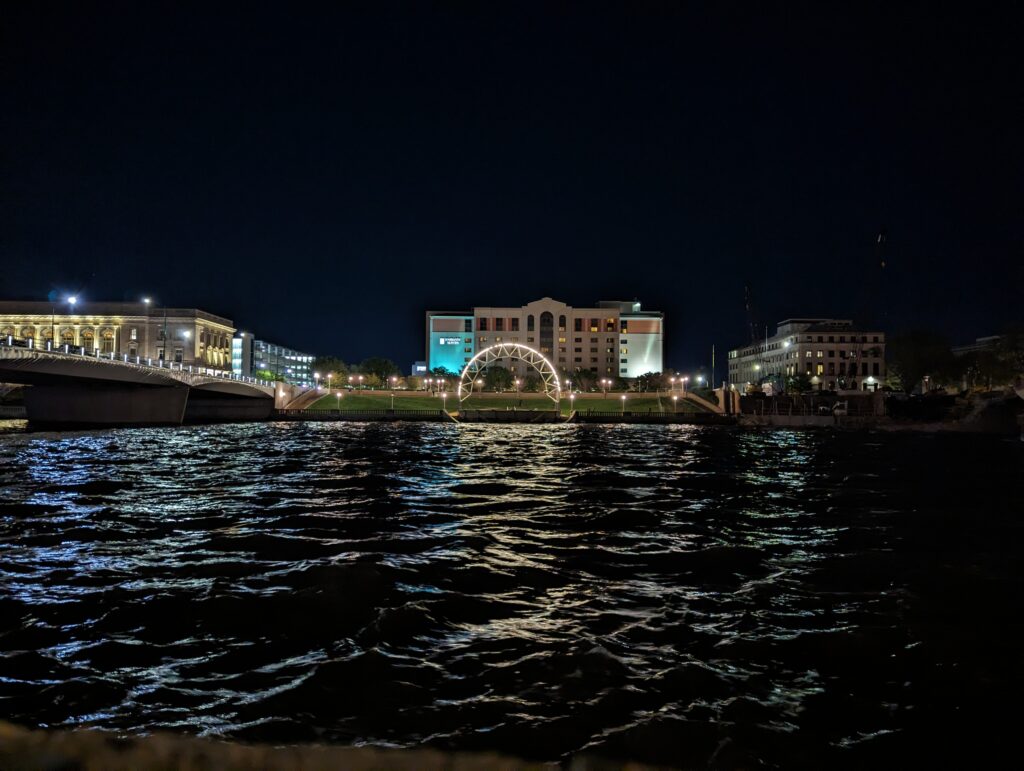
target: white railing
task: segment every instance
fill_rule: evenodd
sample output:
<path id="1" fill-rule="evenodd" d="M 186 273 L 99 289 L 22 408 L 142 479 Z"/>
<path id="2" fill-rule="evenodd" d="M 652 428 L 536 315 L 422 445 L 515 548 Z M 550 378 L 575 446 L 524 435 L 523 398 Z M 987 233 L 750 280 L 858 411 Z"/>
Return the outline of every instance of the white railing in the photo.
<path id="1" fill-rule="evenodd" d="M 177 373 L 179 377 L 210 377 L 269 388 L 275 388 L 276 382 L 233 373 L 209 367 L 157 359 L 155 363 L 153 359 L 112 352 L 102 353 L 98 348 L 90 351 L 84 346 L 76 346 L 68 344 L 54 347 L 51 341 L 47 340 L 44 347 L 36 346 L 34 338 L 21 339 L 9 335 L 0 337 L 0 349 L 16 352 L 27 357 L 43 354 L 59 357 L 87 358 L 87 359 L 146 370 L 162 370 L 168 373 Z"/>

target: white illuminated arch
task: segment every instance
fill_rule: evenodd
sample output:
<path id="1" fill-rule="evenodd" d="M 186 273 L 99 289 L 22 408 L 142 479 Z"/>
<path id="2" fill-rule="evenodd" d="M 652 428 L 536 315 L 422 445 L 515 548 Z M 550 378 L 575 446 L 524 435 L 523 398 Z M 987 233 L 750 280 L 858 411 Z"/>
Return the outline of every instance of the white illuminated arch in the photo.
<path id="1" fill-rule="evenodd" d="M 537 370 L 543 383 L 545 394 L 557 405 L 560 399 L 560 385 L 557 373 L 551 362 L 538 351 L 527 346 L 515 343 L 501 343 L 481 350 L 467 363 L 461 375 L 458 393 L 460 404 L 471 394 L 478 374 L 488 366 L 503 358 L 518 359 L 529 364 Z"/>

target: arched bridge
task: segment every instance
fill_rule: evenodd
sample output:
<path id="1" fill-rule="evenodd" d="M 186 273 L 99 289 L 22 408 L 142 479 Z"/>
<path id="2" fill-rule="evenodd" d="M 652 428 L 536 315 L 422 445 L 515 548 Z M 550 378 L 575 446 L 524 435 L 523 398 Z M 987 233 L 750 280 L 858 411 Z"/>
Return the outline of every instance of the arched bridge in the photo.
<path id="1" fill-rule="evenodd" d="M 25 404 L 29 420 L 38 424 L 76 425 L 174 425 L 182 423 L 264 419 L 293 396 L 291 388 L 268 381 L 239 376 L 193 365 L 149 361 L 123 355 L 91 353 L 75 348 L 44 350 L 4 337 L 0 342 L 0 383 L 25 384 Z"/>

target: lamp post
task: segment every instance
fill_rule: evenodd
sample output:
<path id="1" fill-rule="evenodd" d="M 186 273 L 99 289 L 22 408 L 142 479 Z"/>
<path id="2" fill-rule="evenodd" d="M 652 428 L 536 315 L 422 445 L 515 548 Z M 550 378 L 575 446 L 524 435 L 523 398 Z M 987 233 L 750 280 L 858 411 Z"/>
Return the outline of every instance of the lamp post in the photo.
<path id="1" fill-rule="evenodd" d="M 574 409 L 574 401 L 576 397 L 576 395 L 575 394 L 570 392 L 569 396 L 570 406 L 570 415 L 571 415 Z"/>
<path id="2" fill-rule="evenodd" d="M 447 393 L 442 391 L 441 395 L 443 403 L 443 410 L 446 411 L 446 405 Z"/>
<path id="3" fill-rule="evenodd" d="M 340 390 L 336 392 L 337 402 L 337 408 L 340 413 L 340 406 L 341 392 Z"/>
<path id="4" fill-rule="evenodd" d="M 517 394 L 519 393 L 520 383 L 521 382 L 519 378 L 516 378 L 514 381 L 516 389 Z"/>
<path id="5" fill-rule="evenodd" d="M 328 391 L 330 391 L 332 386 L 332 379 L 333 375 L 332 371 L 327 373 L 328 385 Z"/>
<path id="6" fill-rule="evenodd" d="M 673 414 L 676 414 L 677 410 L 677 402 L 678 398 L 677 394 L 672 396 L 673 408 Z"/>
<path id="7" fill-rule="evenodd" d="M 77 297 L 73 295 L 67 298 L 67 301 L 70 308 L 70 314 L 73 315 L 75 306 L 77 302 Z"/>
<path id="8" fill-rule="evenodd" d="M 688 375 L 683 377 L 681 378 L 682 386 L 682 390 L 685 395 L 686 389 L 686 385 L 689 379 Z"/>
<path id="9" fill-rule="evenodd" d="M 319 383 L 320 373 L 318 372 L 314 372 L 313 374 L 314 378 L 314 382 L 315 388 L 318 392 L 319 388 Z"/>
<path id="10" fill-rule="evenodd" d="M 626 395 L 622 393 L 621 398 L 621 411 L 620 415 L 624 417 L 624 411 L 626 400 Z"/>
<path id="11" fill-rule="evenodd" d="M 359 390 L 363 390 L 363 384 L 364 376 L 360 375 L 357 377 L 359 385 Z"/>

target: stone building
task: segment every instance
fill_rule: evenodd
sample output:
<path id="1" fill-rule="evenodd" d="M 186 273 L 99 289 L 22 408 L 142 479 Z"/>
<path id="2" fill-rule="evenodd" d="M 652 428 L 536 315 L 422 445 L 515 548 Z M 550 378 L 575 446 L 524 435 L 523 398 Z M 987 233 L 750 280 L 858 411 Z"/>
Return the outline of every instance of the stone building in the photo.
<path id="1" fill-rule="evenodd" d="M 546 297 L 520 307 L 476 307 L 470 310 L 447 312 L 428 311 L 426 315 L 426 349 L 428 370 L 443 367 L 453 373 L 459 373 L 479 350 L 501 343 L 519 343 L 535 349 L 545 356 L 557 369 L 570 372 L 580 369 L 588 369 L 599 377 L 633 378 L 651 372 L 661 372 L 663 367 L 663 313 L 655 311 L 642 311 L 640 302 L 602 301 L 596 307 L 578 308 Z M 518 376 L 525 376 L 532 367 L 513 359 L 500 363 Z"/>
<path id="2" fill-rule="evenodd" d="M 805 374 L 817 390 L 877 390 L 886 379 L 884 332 L 854 325 L 853 320 L 837 319 L 789 319 L 779 322 L 775 335 L 751 345 L 728 351 L 729 382 L 736 385 L 772 383 L 776 388 L 784 388 L 788 378 Z"/>
<path id="3" fill-rule="evenodd" d="M 235 330 L 231 320 L 197 309 L 155 307 L 148 303 L 77 302 L 0 301 L 0 336 L 17 338 L 39 348 L 59 348 L 66 346 L 92 353 L 123 355 L 154 361 L 165 360 L 225 370 L 231 370 L 231 343 Z"/>

